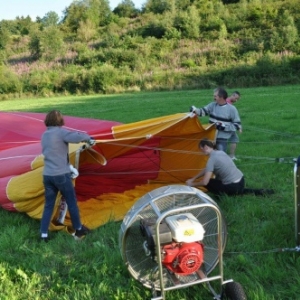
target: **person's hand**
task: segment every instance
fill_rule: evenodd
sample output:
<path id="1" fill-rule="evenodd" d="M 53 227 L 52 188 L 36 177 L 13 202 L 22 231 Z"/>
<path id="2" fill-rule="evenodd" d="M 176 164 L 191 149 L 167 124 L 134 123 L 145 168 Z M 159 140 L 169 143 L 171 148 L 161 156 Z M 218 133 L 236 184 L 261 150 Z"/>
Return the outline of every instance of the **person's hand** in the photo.
<path id="1" fill-rule="evenodd" d="M 193 185 L 194 180 L 193 179 L 189 179 L 186 181 L 186 185 L 190 186 L 194 186 Z"/>
<path id="2" fill-rule="evenodd" d="M 190 108 L 190 112 L 192 112 L 198 115 L 200 115 L 200 109 L 195 107 L 196 106 L 191 106 Z"/>
<path id="3" fill-rule="evenodd" d="M 242 133 L 242 126 L 241 125 L 237 123 L 233 123 L 237 131 L 240 131 L 238 132 Z"/>
<path id="4" fill-rule="evenodd" d="M 222 131 L 226 130 L 225 129 L 225 125 L 221 122 L 217 122 L 215 123 L 216 125 L 217 130 Z"/>
<path id="5" fill-rule="evenodd" d="M 72 167 L 74 166 L 70 164 L 69 166 L 71 174 L 71 178 L 74 179 L 78 177 L 79 175 L 79 174 L 78 170 L 74 167 Z"/>
<path id="6" fill-rule="evenodd" d="M 89 146 L 94 146 L 96 142 L 95 139 L 92 138 L 89 140 L 88 141 Z"/>

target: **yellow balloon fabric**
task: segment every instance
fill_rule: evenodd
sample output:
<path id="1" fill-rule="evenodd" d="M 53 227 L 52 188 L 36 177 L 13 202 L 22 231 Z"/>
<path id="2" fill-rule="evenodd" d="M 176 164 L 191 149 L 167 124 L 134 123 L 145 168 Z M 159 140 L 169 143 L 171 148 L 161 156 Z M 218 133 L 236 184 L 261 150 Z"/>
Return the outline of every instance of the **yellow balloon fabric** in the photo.
<path id="1" fill-rule="evenodd" d="M 201 125 L 197 116 L 185 113 L 181 113 L 132 123 L 113 126 L 111 130 L 113 136 L 109 138 L 104 134 L 102 139 L 99 135 L 96 140 L 96 146 L 91 149 L 85 148 L 81 145 L 70 145 L 69 150 L 70 161 L 79 171 L 79 177 L 74 181 L 76 192 L 78 192 L 78 204 L 82 221 L 85 225 L 92 229 L 99 227 L 109 221 L 121 221 L 126 213 L 137 200 L 150 191 L 164 185 L 177 184 L 184 184 L 186 180 L 194 176 L 205 166 L 207 158 L 199 151 L 198 146 L 199 141 L 204 138 L 215 140 L 216 132 L 215 127 L 211 125 Z M 30 170 L 18 175 L 12 175 L 6 186 L 6 195 L 17 211 L 23 212 L 36 219 L 41 219 L 44 205 L 43 168 L 43 156 L 39 152 L 31 161 Z M 58 225 L 56 221 L 59 213 L 59 207 L 61 196 L 59 193 L 57 200 L 50 230 L 59 230 L 66 229 L 70 230 L 71 223 L 68 213 L 63 225 Z M 105 184 L 107 188 L 107 192 L 96 194 Z M 134 172 L 129 171 L 135 166 Z"/>

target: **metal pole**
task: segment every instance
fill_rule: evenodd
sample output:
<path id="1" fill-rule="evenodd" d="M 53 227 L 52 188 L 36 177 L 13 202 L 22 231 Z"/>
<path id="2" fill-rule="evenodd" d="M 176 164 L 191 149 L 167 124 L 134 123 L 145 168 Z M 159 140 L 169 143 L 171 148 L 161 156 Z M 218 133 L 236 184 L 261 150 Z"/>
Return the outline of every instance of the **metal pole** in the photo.
<path id="1" fill-rule="evenodd" d="M 300 155 L 294 165 L 294 184 L 295 204 L 295 237 L 297 246 L 299 246 L 300 244 L 300 167 Z"/>

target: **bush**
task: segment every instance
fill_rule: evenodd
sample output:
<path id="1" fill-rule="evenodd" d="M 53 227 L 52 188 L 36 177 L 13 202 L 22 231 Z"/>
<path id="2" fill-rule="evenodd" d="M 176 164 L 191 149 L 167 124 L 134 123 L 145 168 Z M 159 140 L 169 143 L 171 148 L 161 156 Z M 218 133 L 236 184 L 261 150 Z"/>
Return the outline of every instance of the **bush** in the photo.
<path id="1" fill-rule="evenodd" d="M 196 64 L 194 60 L 192 59 L 187 59 L 183 61 L 182 60 L 181 66 L 184 67 L 190 68 L 195 67 L 196 67 Z"/>
<path id="2" fill-rule="evenodd" d="M 123 66 L 127 66 L 132 70 L 134 70 L 136 63 L 137 54 L 134 50 L 114 49 L 108 49 L 103 51 L 103 62 L 107 63 L 115 67 L 116 68 L 120 68 Z"/>
<path id="3" fill-rule="evenodd" d="M 19 79 L 17 75 L 16 75 L 5 67 L 6 66 L 0 66 L 0 94 L 1 94 L 22 93 L 23 87 L 22 83 Z"/>

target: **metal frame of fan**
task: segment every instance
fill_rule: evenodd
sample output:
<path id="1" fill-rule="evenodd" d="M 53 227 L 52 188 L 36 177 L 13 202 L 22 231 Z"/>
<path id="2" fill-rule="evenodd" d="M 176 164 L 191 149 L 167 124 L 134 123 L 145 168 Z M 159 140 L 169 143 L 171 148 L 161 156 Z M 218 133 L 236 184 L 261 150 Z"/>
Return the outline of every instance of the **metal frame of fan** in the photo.
<path id="1" fill-rule="evenodd" d="M 300 246 L 300 167 L 300 157 L 299 155 L 298 159 L 295 159 L 294 170 L 294 186 L 295 204 L 295 238 L 297 246 Z"/>
<path id="2" fill-rule="evenodd" d="M 206 283 L 213 294 L 215 299 L 237 299 L 242 300 L 247 299 L 241 286 L 231 280 L 223 281 L 223 260 L 222 256 L 227 240 L 227 230 L 226 223 L 217 204 L 206 194 L 198 189 L 182 185 L 169 185 L 154 190 L 148 193 L 138 200 L 127 213 L 123 220 L 119 234 L 119 244 L 122 257 L 131 275 L 146 287 L 152 289 L 153 296 L 152 300 L 165 299 L 166 292 L 172 290 L 186 287 L 202 283 Z M 163 259 L 164 254 L 162 246 L 165 233 L 162 232 L 167 220 L 175 217 L 189 215 L 195 217 L 195 221 L 203 227 L 205 233 L 202 241 L 203 247 L 203 260 L 198 269 L 193 270 L 187 274 L 177 273 L 172 271 L 173 262 L 170 268 L 166 268 Z M 141 231 L 141 223 L 149 223 L 150 219 L 153 224 L 153 239 L 155 243 L 155 259 L 150 254 L 149 245 L 145 242 L 145 238 Z M 209 282 L 219 280 L 221 293 L 219 295 L 212 287 Z M 207 276 L 218 265 L 218 274 L 210 277 Z M 233 298 L 227 295 L 231 294 L 235 294 Z"/>

